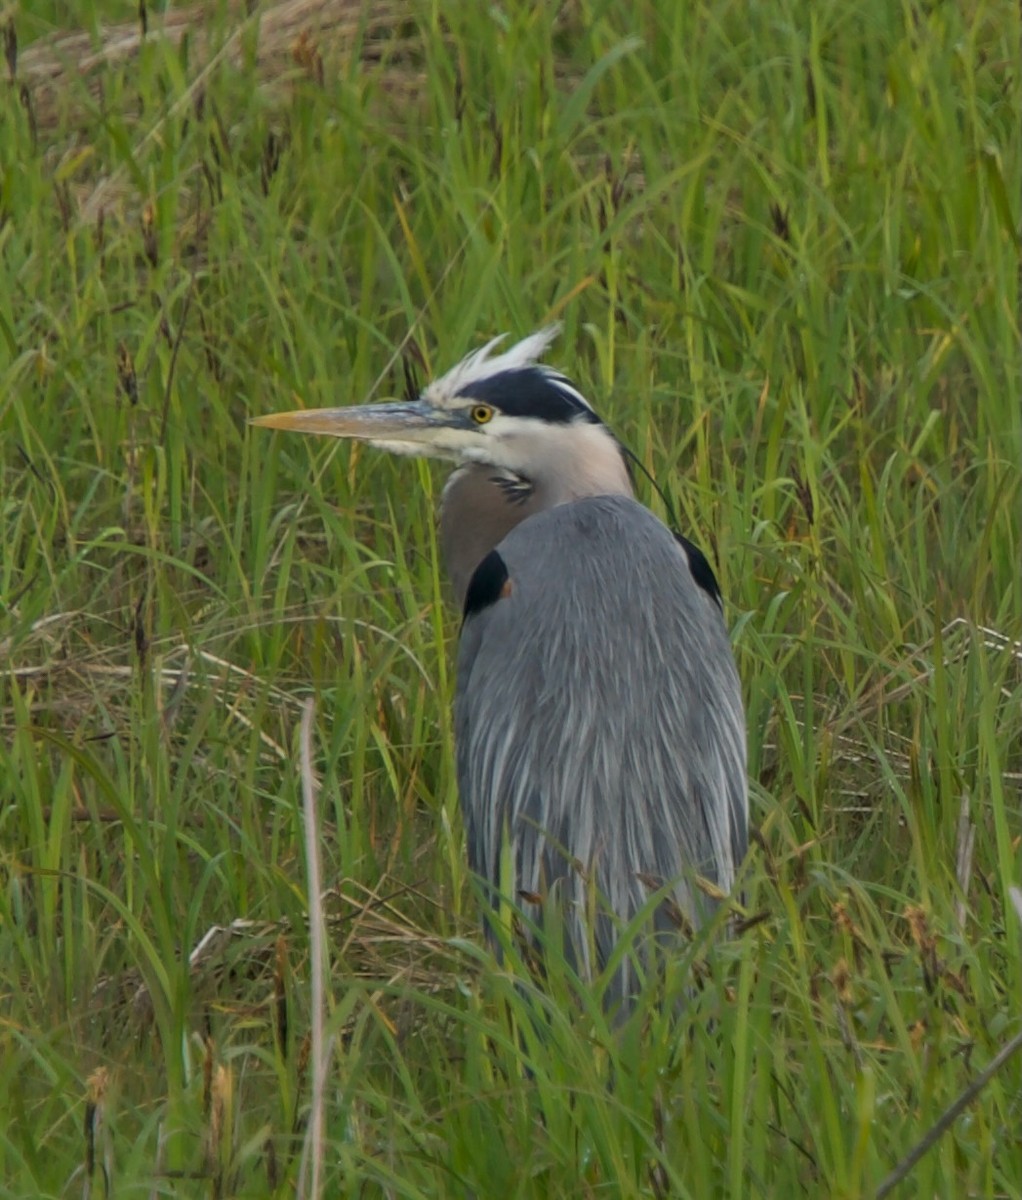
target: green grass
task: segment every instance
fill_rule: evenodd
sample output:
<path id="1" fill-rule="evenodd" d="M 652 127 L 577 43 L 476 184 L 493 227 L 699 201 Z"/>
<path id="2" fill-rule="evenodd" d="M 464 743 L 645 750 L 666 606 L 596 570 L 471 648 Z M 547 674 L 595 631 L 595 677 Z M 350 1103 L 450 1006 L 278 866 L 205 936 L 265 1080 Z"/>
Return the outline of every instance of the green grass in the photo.
<path id="1" fill-rule="evenodd" d="M 85 1 L 13 14 L 20 54 L 0 141 L 0 1196 L 84 1195 L 89 1123 L 118 1195 L 292 1195 L 308 1101 L 308 938 L 296 735 L 303 700 L 314 697 L 331 949 L 331 1028 L 338 1036 L 328 1095 L 327 1195 L 866 1197 L 1022 1023 L 1022 941 L 1006 890 L 1022 878 L 1022 420 L 1019 324 L 1020 16 L 1012 3 L 627 4 L 414 6 L 388 30 L 367 20 L 342 44 L 315 34 L 268 57 L 254 21 L 211 66 L 198 33 L 81 77 L 72 61 L 50 92 L 28 70 L 54 29 L 100 30 L 98 5 Z M 745 910 L 762 918 L 731 941 L 709 930 L 667 984 L 703 981 L 676 1027 L 656 1007 L 656 984 L 626 1029 L 611 1031 L 592 997 L 555 969 L 547 1000 L 483 950 L 457 815 L 450 710 L 456 623 L 436 561 L 433 519 L 442 470 L 247 427 L 249 415 L 396 394 L 497 332 L 526 333 L 555 317 L 565 321 L 554 355 L 650 468 L 720 573 L 747 700 L 755 844 L 744 870 Z M 1022 1193 L 1022 1064 L 1014 1059 L 912 1173 L 897 1195 L 1008 1197 Z M 965 800 L 975 838 L 970 872 L 956 871 Z M 223 5 L 209 27 L 214 48 L 233 30 Z M 189 957 L 213 926 L 225 929 L 189 967 Z"/>

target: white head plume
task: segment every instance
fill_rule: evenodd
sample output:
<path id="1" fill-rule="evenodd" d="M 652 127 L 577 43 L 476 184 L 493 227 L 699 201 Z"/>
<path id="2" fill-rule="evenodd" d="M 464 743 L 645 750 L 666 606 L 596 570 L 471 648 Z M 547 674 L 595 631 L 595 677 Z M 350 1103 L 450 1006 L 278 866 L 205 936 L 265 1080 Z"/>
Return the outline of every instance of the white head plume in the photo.
<path id="1" fill-rule="evenodd" d="M 423 392 L 423 399 L 436 403 L 441 403 L 458 395 L 471 383 L 505 372 L 537 365 L 547 348 L 561 331 L 561 323 L 554 323 L 518 342 L 502 354 L 493 357 L 492 352 L 508 335 L 501 335 L 492 339 L 481 348 L 471 353 L 444 375 L 430 383 Z"/>

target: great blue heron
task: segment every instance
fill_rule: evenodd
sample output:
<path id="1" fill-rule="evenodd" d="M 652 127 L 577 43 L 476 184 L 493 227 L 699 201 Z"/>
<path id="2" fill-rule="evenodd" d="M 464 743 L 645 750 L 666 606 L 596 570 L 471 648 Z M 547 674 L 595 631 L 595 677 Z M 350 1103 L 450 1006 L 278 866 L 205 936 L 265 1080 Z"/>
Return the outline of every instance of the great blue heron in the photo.
<path id="1" fill-rule="evenodd" d="M 459 464 L 444 488 L 440 512 L 441 543 L 457 601 L 463 612 L 455 705 L 458 782 L 470 864 L 496 899 L 502 890 L 534 922 L 558 912 L 568 961 L 586 978 L 607 963 L 620 931 L 662 886 L 666 889 L 651 922 L 659 937 L 700 923 L 731 887 L 747 846 L 747 782 L 743 704 L 715 577 L 704 555 L 634 499 L 628 455 L 568 378 L 539 362 L 557 328 L 538 332 L 496 356 L 497 337 L 426 388 L 415 401 L 285 413 L 255 418 L 260 426 L 362 440 L 395 453 L 445 458 Z M 607 1004 L 627 1000 L 635 979 L 626 962 L 607 986 Z"/>

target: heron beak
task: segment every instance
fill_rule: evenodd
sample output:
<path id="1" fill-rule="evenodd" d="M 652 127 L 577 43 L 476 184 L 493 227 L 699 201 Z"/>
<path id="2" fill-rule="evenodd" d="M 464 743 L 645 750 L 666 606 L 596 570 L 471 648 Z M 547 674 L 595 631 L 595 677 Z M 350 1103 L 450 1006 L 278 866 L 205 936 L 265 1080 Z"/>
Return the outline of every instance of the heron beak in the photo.
<path id="1" fill-rule="evenodd" d="M 302 410 L 271 414 L 252 418 L 250 424 L 273 429 L 359 440 L 385 446 L 397 443 L 409 446 L 421 446 L 423 453 L 433 444 L 439 432 L 450 427 L 450 415 L 439 411 L 425 401 L 379 403 L 357 407 Z"/>

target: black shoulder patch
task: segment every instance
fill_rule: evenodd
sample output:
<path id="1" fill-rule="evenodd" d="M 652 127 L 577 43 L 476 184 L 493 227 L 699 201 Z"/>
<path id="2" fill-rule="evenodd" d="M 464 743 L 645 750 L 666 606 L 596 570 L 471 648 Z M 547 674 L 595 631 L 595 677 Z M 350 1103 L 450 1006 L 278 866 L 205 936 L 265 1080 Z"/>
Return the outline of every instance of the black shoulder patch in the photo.
<path id="1" fill-rule="evenodd" d="M 457 395 L 481 401 L 510 416 L 531 417 L 554 423 L 568 423 L 580 419 L 594 423 L 601 423 L 596 414 L 580 399 L 574 387 L 567 378 L 551 370 L 536 366 L 513 368 L 467 384 Z"/>
<path id="2" fill-rule="evenodd" d="M 505 594 L 509 579 L 509 574 L 505 563 L 498 551 L 494 548 L 477 566 L 471 578 L 466 594 L 463 611 L 463 619 L 492 605 Z"/>
<path id="3" fill-rule="evenodd" d="M 685 552 L 688 560 L 690 570 L 697 585 L 709 595 L 723 611 L 723 605 L 722 596 L 715 576 L 707 558 L 695 545 L 680 533 L 675 532 L 674 536 Z"/>

